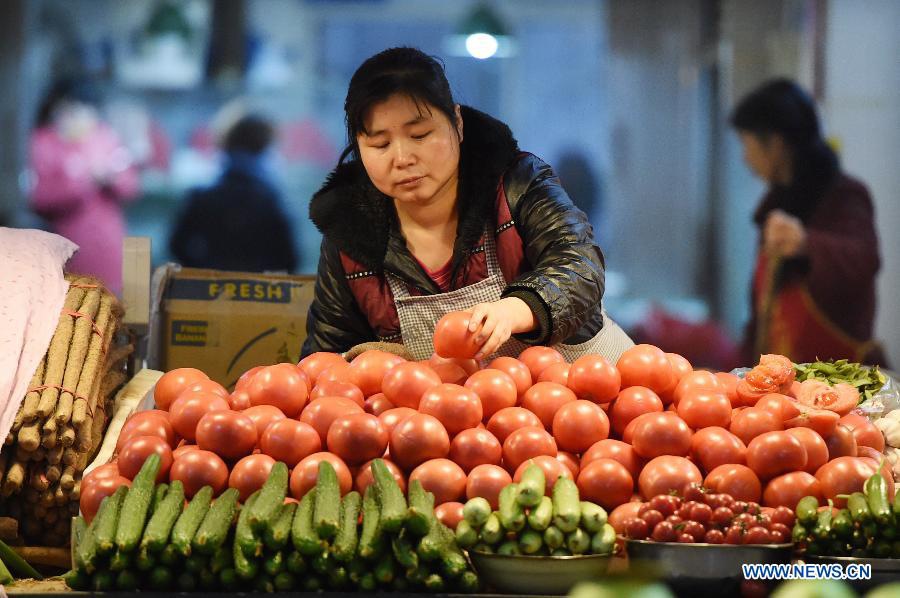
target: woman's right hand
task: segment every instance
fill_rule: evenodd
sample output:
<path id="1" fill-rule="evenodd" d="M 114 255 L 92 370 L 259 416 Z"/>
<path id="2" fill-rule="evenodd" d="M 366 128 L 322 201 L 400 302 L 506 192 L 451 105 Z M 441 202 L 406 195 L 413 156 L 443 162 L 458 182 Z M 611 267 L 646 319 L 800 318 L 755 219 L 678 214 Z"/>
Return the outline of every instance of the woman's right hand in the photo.
<path id="1" fill-rule="evenodd" d="M 477 304 L 470 311 L 469 332 L 475 335 L 476 342 L 482 346 L 479 352 L 475 355 L 475 359 L 481 359 L 491 355 L 514 334 L 533 330 L 536 324 L 534 315 L 526 303 L 517 297 L 507 297 L 494 302 Z"/>

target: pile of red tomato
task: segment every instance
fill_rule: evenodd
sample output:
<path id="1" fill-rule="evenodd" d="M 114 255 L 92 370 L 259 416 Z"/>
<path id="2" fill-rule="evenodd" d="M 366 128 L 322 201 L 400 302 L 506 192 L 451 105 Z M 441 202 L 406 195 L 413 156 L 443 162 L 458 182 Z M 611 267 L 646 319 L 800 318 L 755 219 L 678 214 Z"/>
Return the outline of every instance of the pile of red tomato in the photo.
<path id="1" fill-rule="evenodd" d="M 298 363 L 253 368 L 242 375 L 231 394 L 196 369 L 179 369 L 166 373 L 155 387 L 156 410 L 134 414 L 120 434 L 118 460 L 84 479 L 83 493 L 94 506 L 111 488 L 132 477 L 150 451 L 161 454 L 160 479 L 182 480 L 188 496 L 207 483 L 219 491 L 231 485 L 246 497 L 262 484 L 276 460 L 291 466 L 290 491 L 298 499 L 314 484 L 319 460 L 328 459 L 337 470 L 343 493 L 372 482 L 368 462 L 383 456 L 401 485 L 416 478 L 435 495 L 442 514 L 458 515 L 465 499 L 483 495 L 495 506 L 500 489 L 520 476 L 527 461 L 533 460 L 543 468 L 551 485 L 560 474 L 576 479 L 582 497 L 608 509 L 700 484 L 741 501 L 792 507 L 806 494 L 826 499 L 857 490 L 878 467 L 884 437 L 866 418 L 848 412 L 856 405 L 830 400 L 828 410 L 818 409 L 816 396 L 805 396 L 794 379 L 790 360 L 769 355 L 745 377 L 696 370 L 682 357 L 647 344 L 626 350 L 615 366 L 599 355 L 587 355 L 570 364 L 552 347 L 530 347 L 517 358 L 501 357 L 480 368 L 465 337 L 465 323 L 438 326 L 434 345 L 448 356 L 415 363 L 381 351 L 366 351 L 348 363 L 338 354 L 314 353 Z M 104 475 L 107 479 L 96 492 L 90 489 Z"/>
<path id="2" fill-rule="evenodd" d="M 791 531 L 795 522 L 795 515 L 792 509 L 786 506 L 764 507 L 755 502 L 740 501 L 728 494 L 708 492 L 697 484 L 692 484 L 685 489 L 683 498 L 672 494 L 658 495 L 645 502 L 633 503 L 634 515 L 617 522 L 629 539 L 663 542 L 726 544 L 778 544 L 791 542 Z"/>

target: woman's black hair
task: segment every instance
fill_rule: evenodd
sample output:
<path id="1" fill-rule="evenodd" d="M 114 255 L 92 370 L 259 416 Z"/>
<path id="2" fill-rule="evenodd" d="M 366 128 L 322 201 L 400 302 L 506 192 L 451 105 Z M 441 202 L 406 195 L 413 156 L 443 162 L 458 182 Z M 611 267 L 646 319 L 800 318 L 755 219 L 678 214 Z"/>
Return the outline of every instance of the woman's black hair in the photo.
<path id="1" fill-rule="evenodd" d="M 223 149 L 228 152 L 242 152 L 254 155 L 264 152 L 273 142 L 275 138 L 275 128 L 269 120 L 259 114 L 249 114 L 242 117 L 230 127 L 224 136 L 222 143 Z"/>
<path id="2" fill-rule="evenodd" d="M 820 198 L 825 188 L 839 172 L 838 157 L 823 138 L 815 105 L 811 97 L 795 83 L 787 79 L 776 79 L 766 83 L 742 99 L 731 113 L 730 122 L 736 129 L 753 134 L 765 141 L 773 134 L 779 134 L 792 151 L 793 161 L 793 179 L 789 187 L 803 204 L 813 203 Z"/>
<path id="3" fill-rule="evenodd" d="M 406 95 L 414 101 L 420 109 L 432 106 L 444 114 L 452 123 L 456 124 L 455 102 L 441 62 L 437 58 L 430 56 L 415 48 L 399 47 L 385 50 L 369 58 L 356 71 L 350 81 L 344 107 L 348 144 L 339 161 L 341 164 L 350 154 L 358 160 L 359 156 L 357 137 L 365 131 L 365 120 L 372 107 L 396 94 Z"/>
<path id="4" fill-rule="evenodd" d="M 82 103 L 97 106 L 100 102 L 100 93 L 94 84 L 84 79 L 64 78 L 54 83 L 40 104 L 35 121 L 35 127 L 41 127 L 49 124 L 53 117 L 53 113 L 60 103 L 65 101 Z"/>

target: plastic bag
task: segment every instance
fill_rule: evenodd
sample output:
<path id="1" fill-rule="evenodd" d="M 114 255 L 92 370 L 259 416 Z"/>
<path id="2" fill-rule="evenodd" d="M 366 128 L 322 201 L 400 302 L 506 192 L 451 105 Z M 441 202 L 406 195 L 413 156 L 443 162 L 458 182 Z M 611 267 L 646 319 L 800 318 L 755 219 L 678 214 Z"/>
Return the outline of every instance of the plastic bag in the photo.
<path id="1" fill-rule="evenodd" d="M 855 409 L 871 419 L 877 419 L 894 410 L 900 409 L 900 383 L 889 375 L 885 374 L 886 381 L 882 388 L 869 399 L 859 404 Z"/>

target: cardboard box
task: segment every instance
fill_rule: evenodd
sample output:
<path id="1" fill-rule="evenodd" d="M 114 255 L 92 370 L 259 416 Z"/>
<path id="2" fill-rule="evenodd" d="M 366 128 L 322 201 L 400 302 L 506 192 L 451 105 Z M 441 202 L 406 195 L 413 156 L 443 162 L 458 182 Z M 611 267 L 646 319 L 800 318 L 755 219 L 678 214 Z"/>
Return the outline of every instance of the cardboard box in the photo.
<path id="1" fill-rule="evenodd" d="M 181 367 L 193 367 L 203 371 L 211 378 L 230 389 L 242 373 L 254 366 L 286 362 L 297 363 L 306 333 L 307 311 L 313 299 L 315 277 L 230 272 L 185 268 L 171 263 L 157 269 L 153 276 L 148 358 L 148 367 L 165 371 Z"/>

